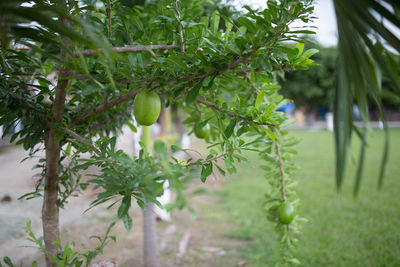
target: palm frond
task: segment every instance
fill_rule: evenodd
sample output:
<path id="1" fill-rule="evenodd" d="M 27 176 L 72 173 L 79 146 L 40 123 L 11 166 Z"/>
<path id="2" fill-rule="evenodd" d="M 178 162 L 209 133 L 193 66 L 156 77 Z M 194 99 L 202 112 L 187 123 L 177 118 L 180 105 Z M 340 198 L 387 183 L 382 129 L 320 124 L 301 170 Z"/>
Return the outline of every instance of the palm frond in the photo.
<path id="1" fill-rule="evenodd" d="M 398 1 L 385 0 L 381 1 L 373 0 L 334 0 L 337 22 L 339 39 L 338 43 L 339 51 L 338 65 L 339 71 L 339 81 L 336 89 L 334 109 L 335 118 L 336 166 L 336 181 L 337 189 L 340 190 L 345 173 L 345 169 L 352 132 L 356 129 L 353 125 L 352 107 L 355 103 L 360 110 L 362 119 L 365 127 L 369 128 L 368 102 L 370 98 L 378 108 L 380 120 L 384 122 L 386 141 L 380 169 L 378 188 L 382 186 L 388 152 L 388 130 L 381 98 L 381 71 L 386 72 L 400 95 L 400 81 L 399 68 L 393 67 L 392 54 L 389 49 L 400 52 L 400 38 L 393 33 L 392 28 L 400 29 L 399 5 Z M 361 183 L 366 141 L 366 131 L 362 130 L 358 135 L 362 141 L 359 162 L 354 190 L 354 196 L 358 193 Z"/>

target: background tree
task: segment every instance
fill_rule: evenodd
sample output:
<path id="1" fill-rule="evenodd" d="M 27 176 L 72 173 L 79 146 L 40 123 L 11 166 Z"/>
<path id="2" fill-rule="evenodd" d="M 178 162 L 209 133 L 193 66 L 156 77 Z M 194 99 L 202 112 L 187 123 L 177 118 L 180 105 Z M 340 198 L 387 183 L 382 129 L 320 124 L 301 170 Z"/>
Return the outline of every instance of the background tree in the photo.
<path id="1" fill-rule="evenodd" d="M 320 51 L 313 58 L 318 65 L 319 66 L 312 67 L 308 70 L 289 73 L 286 74 L 280 83 L 282 86 L 281 92 L 286 98 L 294 100 L 297 107 L 304 106 L 308 112 L 316 112 L 319 107 L 331 108 L 333 102 L 334 90 L 336 85 L 337 71 L 337 49 L 334 47 L 323 47 L 314 39 L 305 39 L 305 48 L 316 48 Z"/>
<path id="2" fill-rule="evenodd" d="M 318 65 L 306 71 L 293 72 L 289 72 L 279 81 L 283 88 L 279 91 L 288 99 L 294 99 L 297 107 L 304 106 L 309 111 L 315 111 L 320 108 L 333 109 L 334 95 L 335 89 L 338 83 L 337 66 L 338 51 L 337 47 L 324 47 L 312 38 L 305 38 L 305 48 L 316 48 L 320 51 L 313 58 Z M 395 86 L 386 72 L 381 72 L 382 77 L 381 90 L 380 95 L 384 109 L 386 114 L 398 112 L 400 96 L 396 92 Z M 371 96 L 368 96 L 370 118 L 375 120 L 379 119 L 379 115 L 376 116 L 374 111 L 378 109 Z M 392 59 L 395 65 L 399 65 L 399 55 L 392 55 Z M 396 119 L 395 114 L 393 119 Z"/>

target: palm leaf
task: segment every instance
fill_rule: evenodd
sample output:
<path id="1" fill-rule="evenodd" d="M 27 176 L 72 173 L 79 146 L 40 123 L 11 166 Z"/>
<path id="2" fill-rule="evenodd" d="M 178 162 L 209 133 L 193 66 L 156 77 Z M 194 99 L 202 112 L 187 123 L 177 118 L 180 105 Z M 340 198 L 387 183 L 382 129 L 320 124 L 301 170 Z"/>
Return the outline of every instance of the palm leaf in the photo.
<path id="1" fill-rule="evenodd" d="M 345 174 L 346 161 L 352 133 L 356 129 L 353 125 L 352 107 L 355 103 L 360 110 L 365 127 L 369 128 L 368 99 L 371 99 L 378 108 L 380 119 L 384 122 L 385 136 L 386 140 L 380 170 L 378 189 L 382 186 L 388 154 L 388 131 L 381 96 L 380 75 L 381 71 L 386 72 L 400 95 L 400 81 L 399 68 L 389 68 L 392 54 L 387 47 L 400 53 L 400 40 L 387 25 L 389 21 L 392 27 L 400 28 L 400 19 L 398 13 L 400 6 L 398 1 L 386 0 L 381 1 L 371 0 L 334 0 L 339 39 L 338 43 L 339 51 L 338 65 L 339 69 L 339 79 L 335 94 L 334 112 L 335 116 L 336 170 L 336 184 L 339 191 Z M 358 135 L 362 142 L 354 190 L 354 196 L 358 193 L 361 183 L 366 141 L 366 131 L 364 128 Z"/>

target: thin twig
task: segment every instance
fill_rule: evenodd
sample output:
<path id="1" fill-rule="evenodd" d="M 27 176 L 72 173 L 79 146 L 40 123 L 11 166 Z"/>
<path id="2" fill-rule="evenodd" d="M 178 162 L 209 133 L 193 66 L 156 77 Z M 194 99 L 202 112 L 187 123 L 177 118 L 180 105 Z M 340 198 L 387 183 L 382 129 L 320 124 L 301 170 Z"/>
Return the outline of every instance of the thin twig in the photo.
<path id="1" fill-rule="evenodd" d="M 281 155 L 280 146 L 277 141 L 276 143 L 275 141 L 275 145 L 278 157 L 279 165 L 280 169 L 281 181 L 281 185 L 282 197 L 284 202 L 286 201 L 286 197 L 285 180 L 284 171 L 283 167 L 283 163 Z"/>
<path id="2" fill-rule="evenodd" d="M 92 144 L 85 139 L 85 138 L 81 136 L 77 133 L 70 129 L 66 128 L 62 128 L 63 131 L 67 134 L 73 139 L 77 140 L 78 141 L 82 144 L 87 145 L 91 146 L 90 147 L 97 155 L 102 156 L 100 151 Z"/>
<path id="3" fill-rule="evenodd" d="M 221 69 L 216 73 L 221 74 L 225 72 L 233 69 L 241 63 L 249 62 L 248 61 L 248 59 L 261 47 L 259 46 L 255 47 L 249 52 L 249 53 L 242 57 L 240 57 L 230 63 L 224 68 Z"/>
<path id="4" fill-rule="evenodd" d="M 230 150 L 229 151 L 217 156 L 215 156 L 206 160 L 201 163 L 204 164 L 214 161 L 215 161 L 226 156 L 227 155 L 233 154 L 232 153 L 236 150 L 240 148 L 238 147 L 234 148 L 233 148 Z"/>
<path id="5" fill-rule="evenodd" d="M 251 87 L 255 92 L 256 93 L 258 94 L 259 91 L 254 85 L 251 81 L 251 79 L 247 73 L 245 75 L 246 79 L 250 82 L 251 86 Z"/>
<path id="6" fill-rule="evenodd" d="M 112 100 L 113 101 L 106 102 L 98 106 L 94 109 L 89 110 L 85 112 L 80 116 L 78 117 L 77 121 L 80 122 L 103 112 L 119 104 L 132 99 L 136 94 L 145 89 L 146 88 L 140 88 L 136 90 L 133 90 L 117 98 Z M 152 89 L 158 86 L 158 85 L 151 87 L 151 89 Z"/>
<path id="7" fill-rule="evenodd" d="M 181 52 L 185 52 L 185 46 L 183 36 L 183 30 L 182 25 L 180 19 L 181 19 L 181 15 L 179 10 L 178 3 L 179 0 L 176 0 L 174 4 L 175 8 L 176 11 L 178 16 L 177 19 L 178 26 L 179 30 L 179 34 L 180 44 Z"/>
<path id="8" fill-rule="evenodd" d="M 200 114 L 201 116 L 202 113 L 199 107 L 196 102 L 193 102 L 194 106 L 196 109 L 199 115 Z"/>

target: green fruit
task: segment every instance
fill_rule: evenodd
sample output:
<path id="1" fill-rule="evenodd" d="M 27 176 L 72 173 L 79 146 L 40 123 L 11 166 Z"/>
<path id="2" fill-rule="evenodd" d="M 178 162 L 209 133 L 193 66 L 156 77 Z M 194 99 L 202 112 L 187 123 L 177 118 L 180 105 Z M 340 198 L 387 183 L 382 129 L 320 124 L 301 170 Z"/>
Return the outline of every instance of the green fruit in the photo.
<path id="1" fill-rule="evenodd" d="M 207 137 L 209 135 L 210 131 L 210 127 L 208 123 L 202 126 L 202 124 L 200 123 L 196 123 L 194 127 L 194 132 L 196 136 L 197 137 L 203 139 Z"/>
<path id="2" fill-rule="evenodd" d="M 160 115 L 161 107 L 161 102 L 159 97 L 157 93 L 153 91 L 151 92 L 141 91 L 136 97 L 134 101 L 134 115 L 137 122 L 141 125 L 149 126 L 155 123 Z"/>
<path id="3" fill-rule="evenodd" d="M 279 214 L 279 219 L 282 224 L 290 224 L 294 218 L 295 217 L 295 213 L 294 208 L 292 204 L 287 202 L 285 202 L 281 204 Z"/>

